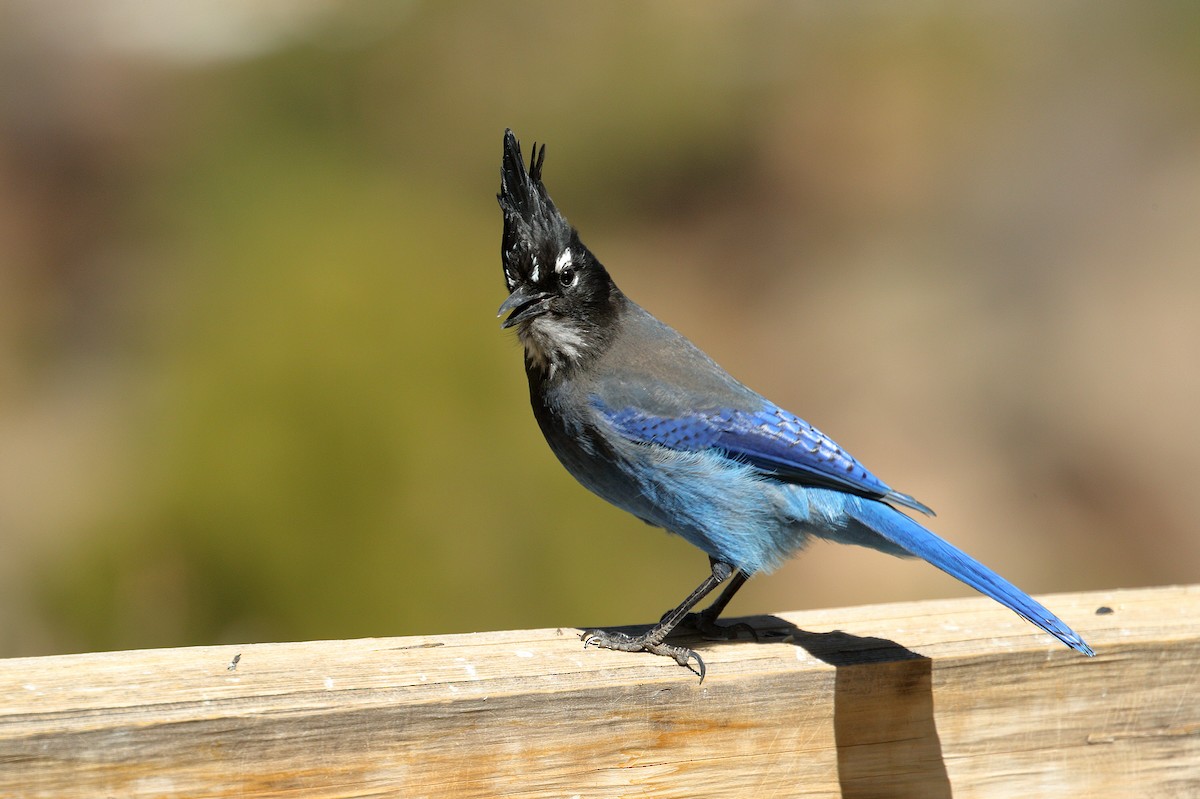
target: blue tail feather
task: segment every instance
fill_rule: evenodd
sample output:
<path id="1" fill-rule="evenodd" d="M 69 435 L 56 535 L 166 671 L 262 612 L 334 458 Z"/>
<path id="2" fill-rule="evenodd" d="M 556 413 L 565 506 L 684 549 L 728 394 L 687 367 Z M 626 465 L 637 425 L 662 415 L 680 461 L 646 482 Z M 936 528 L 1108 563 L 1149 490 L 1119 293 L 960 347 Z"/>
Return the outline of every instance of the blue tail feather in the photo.
<path id="1" fill-rule="evenodd" d="M 1072 648 L 1088 656 L 1094 656 L 1094 651 L 1080 636 L 1043 606 L 1008 581 L 899 511 L 878 502 L 852 497 L 846 504 L 845 513 L 896 547 L 924 560 L 1002 604 Z"/>

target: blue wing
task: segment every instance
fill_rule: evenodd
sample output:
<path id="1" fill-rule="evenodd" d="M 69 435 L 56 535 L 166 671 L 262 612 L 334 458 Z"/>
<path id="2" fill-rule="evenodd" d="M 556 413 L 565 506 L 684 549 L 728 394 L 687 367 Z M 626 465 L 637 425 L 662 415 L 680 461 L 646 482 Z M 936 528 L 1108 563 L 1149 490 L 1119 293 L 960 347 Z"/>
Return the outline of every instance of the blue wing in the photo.
<path id="1" fill-rule="evenodd" d="M 755 411 L 726 408 L 667 416 L 654 415 L 635 407 L 609 408 L 598 397 L 593 397 L 593 405 L 620 434 L 633 441 L 656 444 L 676 450 L 691 451 L 715 449 L 783 481 L 834 488 L 905 506 L 932 516 L 931 509 L 909 496 L 893 490 L 827 436 L 802 419 L 770 403 Z"/>
<path id="2" fill-rule="evenodd" d="M 821 501 L 858 524 L 837 528 L 831 540 L 867 546 L 896 555 L 917 556 L 991 597 L 1076 650 L 1090 656 L 1095 654 L 1082 638 L 1047 609 L 1005 579 L 900 512 L 879 503 L 865 501 L 859 497 L 878 499 L 932 514 L 927 507 L 908 496 L 892 490 L 824 434 L 801 419 L 768 403 L 759 411 L 725 409 L 668 416 L 653 415 L 632 406 L 611 411 L 593 397 L 593 405 L 621 435 L 630 440 L 685 451 L 715 450 L 784 481 L 836 489 L 838 493 L 823 491 L 809 493 L 809 502 Z M 868 534 L 846 537 L 847 530 Z"/>

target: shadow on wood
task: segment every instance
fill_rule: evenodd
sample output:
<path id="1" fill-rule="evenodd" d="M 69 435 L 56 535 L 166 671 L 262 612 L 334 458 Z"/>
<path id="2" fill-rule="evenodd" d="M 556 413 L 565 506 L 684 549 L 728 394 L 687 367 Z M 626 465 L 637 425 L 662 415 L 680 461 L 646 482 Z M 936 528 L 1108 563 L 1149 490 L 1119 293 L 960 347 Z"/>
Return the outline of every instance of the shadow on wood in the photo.
<path id="1" fill-rule="evenodd" d="M 760 616 L 742 620 L 753 628 L 761 644 L 790 643 L 836 669 L 833 702 L 834 737 L 837 749 L 838 779 L 843 799 L 872 799 L 883 796 L 892 799 L 950 799 L 952 792 L 935 720 L 931 660 L 887 639 L 851 635 L 837 630 L 823 633 L 806 631 L 777 616 Z M 711 654 L 727 642 L 684 640 L 686 644 Z M 686 637 L 686 623 L 671 638 L 675 643 Z M 635 636 L 649 627 L 625 627 L 622 631 Z"/>
<path id="2" fill-rule="evenodd" d="M 936 799 L 949 799 L 952 795 L 934 715 L 931 660 L 886 639 L 857 637 L 840 631 L 824 633 L 805 632 L 791 625 L 791 640 L 814 657 L 836 668 L 834 691 L 834 732 L 837 749 L 838 779 L 844 799 L 873 799 L 877 797 Z"/>

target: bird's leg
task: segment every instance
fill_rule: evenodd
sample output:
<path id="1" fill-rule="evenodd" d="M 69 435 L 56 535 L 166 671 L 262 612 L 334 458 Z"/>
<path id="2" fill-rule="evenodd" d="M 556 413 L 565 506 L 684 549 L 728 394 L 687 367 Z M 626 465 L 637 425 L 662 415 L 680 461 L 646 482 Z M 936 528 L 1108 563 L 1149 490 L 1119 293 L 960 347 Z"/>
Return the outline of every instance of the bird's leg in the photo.
<path id="1" fill-rule="evenodd" d="M 757 631 L 748 624 L 741 622 L 731 625 L 721 625 L 716 623 L 716 619 L 724 610 L 728 603 L 750 577 L 739 569 L 734 572 L 730 580 L 719 595 L 709 606 L 699 613 L 689 615 L 685 622 L 695 629 L 703 636 L 720 640 L 731 640 L 737 638 L 739 633 L 746 632 L 756 641 L 760 640 Z"/>
<path id="2" fill-rule="evenodd" d="M 708 623 L 713 623 L 722 612 L 737 592 L 748 580 L 748 576 L 738 568 L 733 574 L 730 580 L 719 595 L 707 608 L 696 615 L 703 618 Z"/>
<path id="3" fill-rule="evenodd" d="M 615 631 L 587 630 L 580 634 L 584 644 L 621 651 L 644 651 L 673 658 L 679 665 L 690 668 L 690 662 L 694 659 L 697 665 L 695 670 L 702 683 L 707 669 L 700 655 L 689 648 L 663 643 L 666 637 L 691 609 L 720 584 L 734 575 L 735 571 L 731 564 L 710 558 L 711 574 L 676 607 L 665 614 L 656 625 L 642 635 L 634 636 Z"/>

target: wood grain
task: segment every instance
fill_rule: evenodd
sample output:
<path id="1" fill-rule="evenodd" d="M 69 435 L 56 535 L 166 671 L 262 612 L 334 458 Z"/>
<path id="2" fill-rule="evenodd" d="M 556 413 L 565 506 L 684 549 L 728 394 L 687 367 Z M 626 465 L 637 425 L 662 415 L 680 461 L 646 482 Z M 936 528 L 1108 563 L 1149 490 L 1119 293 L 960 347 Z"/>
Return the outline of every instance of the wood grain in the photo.
<path id="1" fill-rule="evenodd" d="M 1099 653 L 1091 660 L 1069 650 L 984 598 L 787 613 L 750 618 L 762 641 L 694 642 L 709 665 L 704 684 L 666 659 L 583 648 L 574 629 L 113 652 L 0 661 L 0 797 L 757 797 L 1183 797 L 1200 797 L 1200 585 L 1051 596 L 1043 601 L 1079 631 Z"/>

